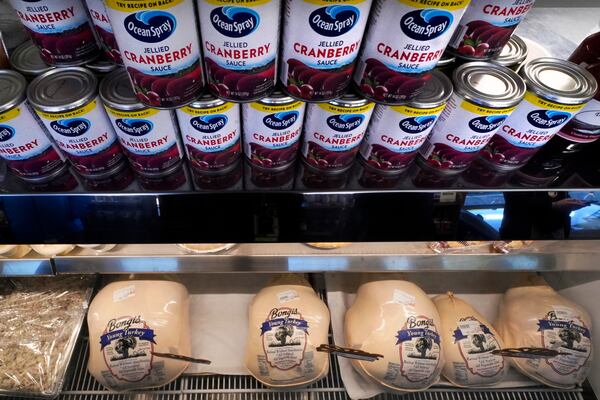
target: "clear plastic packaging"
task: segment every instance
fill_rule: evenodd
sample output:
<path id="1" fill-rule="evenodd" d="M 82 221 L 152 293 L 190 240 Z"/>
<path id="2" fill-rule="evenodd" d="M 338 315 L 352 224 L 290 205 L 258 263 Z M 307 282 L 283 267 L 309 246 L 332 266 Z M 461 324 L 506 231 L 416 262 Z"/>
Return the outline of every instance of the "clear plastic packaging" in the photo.
<path id="1" fill-rule="evenodd" d="M 485 241 L 442 241 L 438 242 L 433 242 L 429 243 L 429 248 L 434 252 L 440 254 L 486 253 L 490 253 L 492 248 L 491 246 L 491 242 Z"/>
<path id="2" fill-rule="evenodd" d="M 70 276 L 49 278 L 27 278 L 2 281 L 0 285 L 0 395 L 47 397 L 55 397 L 60 393 L 69 361 L 81 327 L 92 291 L 94 278 L 89 277 Z"/>

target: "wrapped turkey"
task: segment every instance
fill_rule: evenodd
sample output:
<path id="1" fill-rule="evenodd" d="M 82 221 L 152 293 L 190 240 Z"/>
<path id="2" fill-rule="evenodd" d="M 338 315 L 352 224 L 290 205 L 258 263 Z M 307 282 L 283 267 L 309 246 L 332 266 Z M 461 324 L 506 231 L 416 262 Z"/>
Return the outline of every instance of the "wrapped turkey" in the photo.
<path id="1" fill-rule="evenodd" d="M 304 279 L 295 275 L 277 277 L 256 295 L 249 306 L 249 326 L 245 354 L 245 366 L 254 377 L 267 386 L 288 388 L 307 385 L 324 377 L 329 369 L 329 354 L 315 351 L 319 345 L 328 343 L 328 334 L 330 319 L 328 308 Z"/>
<path id="2" fill-rule="evenodd" d="M 355 302 L 347 312 L 345 318 L 346 345 L 354 349 L 385 356 L 377 361 L 371 362 L 353 359 L 353 364 L 359 373 L 387 389 L 398 391 L 413 391 L 424 390 L 437 382 L 443 365 L 443 359 L 439 331 L 441 322 L 436 308 L 429 296 L 413 283 L 397 280 L 386 280 L 366 283 L 359 287 Z"/>
<path id="3" fill-rule="evenodd" d="M 89 342 L 89 353 L 88 370 L 103 386 L 116 391 L 163 386 L 177 378 L 188 366 L 188 362 L 157 356 L 157 353 L 190 356 L 191 350 L 189 315 L 189 296 L 185 287 L 178 283 L 166 281 L 122 281 L 108 284 L 96 296 L 91 303 L 88 314 Z"/>
<path id="4" fill-rule="evenodd" d="M 502 356 L 492 354 L 492 352 L 503 348 L 503 341 L 491 324 L 468 303 L 456 297 L 451 292 L 434 298 L 434 302 L 441 317 L 441 335 L 445 362 L 442 373 L 450 382 L 458 386 L 467 387 L 483 387 L 493 385 L 503 380 L 508 370 L 509 366 Z"/>
<path id="5" fill-rule="evenodd" d="M 582 307 L 560 295 L 550 287 L 544 284 L 511 288 L 505 294 L 501 302 L 496 327 L 504 340 L 505 346 L 509 348 L 532 347 L 551 349 L 560 352 L 558 356 L 547 358 L 510 358 L 513 365 L 520 371 L 531 378 L 549 386 L 560 388 L 570 388 L 583 382 L 591 367 L 593 349 L 591 337 L 592 323 L 590 316 Z"/>

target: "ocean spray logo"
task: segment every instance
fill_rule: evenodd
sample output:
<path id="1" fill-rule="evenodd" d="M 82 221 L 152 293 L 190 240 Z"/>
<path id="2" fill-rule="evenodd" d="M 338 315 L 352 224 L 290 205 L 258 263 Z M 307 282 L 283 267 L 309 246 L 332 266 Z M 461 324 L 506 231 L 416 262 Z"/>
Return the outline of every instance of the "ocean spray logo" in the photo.
<path id="1" fill-rule="evenodd" d="M 69 119 L 53 121 L 50 124 L 51 128 L 59 134 L 64 136 L 71 137 L 75 137 L 80 136 L 89 130 L 91 126 L 91 124 L 89 120 L 81 118 L 75 118 L 73 119 Z"/>
<path id="2" fill-rule="evenodd" d="M 141 119 L 117 119 L 115 122 L 116 126 L 123 132 L 131 136 L 143 136 L 147 134 L 152 131 L 153 127 L 153 123 L 149 121 Z"/>
<path id="3" fill-rule="evenodd" d="M 0 142 L 5 142 L 11 139 L 15 135 L 15 131 L 12 127 L 4 125 L 0 125 Z"/>
<path id="4" fill-rule="evenodd" d="M 564 123 L 571 117 L 571 113 L 557 111 L 545 110 L 536 110 L 531 112 L 527 114 L 527 119 L 530 124 L 538 128 L 543 129 L 547 129 L 555 127 L 560 125 Z"/>
<path id="5" fill-rule="evenodd" d="M 270 114 L 264 117 L 263 120 L 264 125 L 272 129 L 279 130 L 287 129 L 291 126 L 298 120 L 299 116 L 299 111 L 289 111 L 287 112 L 281 112 L 273 114 Z"/>
<path id="6" fill-rule="evenodd" d="M 203 133 L 213 133 L 223 128 L 227 124 L 228 120 L 227 115 L 217 114 L 215 115 L 198 116 L 191 119 L 190 123 L 193 128 Z"/>
<path id="7" fill-rule="evenodd" d="M 428 129 L 434 124 L 436 120 L 436 116 L 421 116 L 419 117 L 412 117 L 401 120 L 399 124 L 400 129 L 405 132 L 411 134 L 417 134 L 422 132 Z"/>
<path id="8" fill-rule="evenodd" d="M 132 14 L 125 18 L 124 25 L 126 30 L 133 38 L 146 43 L 157 43 L 166 39 L 172 35 L 176 27 L 176 19 L 172 14 L 162 11 L 143 11 Z"/>
<path id="9" fill-rule="evenodd" d="M 469 121 L 469 127 L 474 131 L 480 133 L 488 133 L 493 131 L 499 128 L 504 121 L 506 120 L 507 116 L 503 115 L 496 115 L 492 116 L 484 116 L 475 118 Z"/>
<path id="10" fill-rule="evenodd" d="M 312 29 L 317 33 L 324 36 L 331 37 L 340 36 L 350 31 L 356 24 L 360 16 L 360 11 L 355 7 L 347 5 L 333 5 L 335 6 L 322 7 L 317 9 L 310 14 L 309 19 L 309 23 Z"/>
<path id="11" fill-rule="evenodd" d="M 332 129 L 338 132 L 348 132 L 355 129 L 361 125 L 364 120 L 364 116 L 360 114 L 344 114 L 340 115 L 334 115 L 327 118 L 327 125 Z"/>
<path id="12" fill-rule="evenodd" d="M 425 9 L 423 10 L 417 10 L 407 13 L 401 18 L 400 27 L 404 34 L 413 39 L 421 41 L 425 41 L 434 39 L 445 33 L 450 27 L 453 21 L 453 15 L 449 12 L 443 10 L 433 9 Z"/>
<path id="13" fill-rule="evenodd" d="M 260 16 L 253 10 L 245 7 L 229 6 L 215 8 L 210 15 L 211 22 L 215 29 L 222 34 L 229 37 L 238 38 L 246 36 L 255 31 L 260 23 Z"/>

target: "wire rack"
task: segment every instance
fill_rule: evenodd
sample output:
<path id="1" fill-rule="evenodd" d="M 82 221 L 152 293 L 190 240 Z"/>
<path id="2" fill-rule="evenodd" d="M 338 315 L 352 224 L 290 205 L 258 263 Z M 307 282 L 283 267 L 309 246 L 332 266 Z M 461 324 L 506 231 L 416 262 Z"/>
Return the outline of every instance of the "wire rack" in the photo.
<path id="1" fill-rule="evenodd" d="M 87 338 L 83 338 L 76 349 L 71 367 L 70 378 L 65 384 L 59 399 L 70 400 L 348 400 L 340 375 L 337 357 L 331 357 L 331 368 L 326 378 L 307 388 L 282 391 L 268 389 L 250 376 L 184 376 L 162 388 L 123 394 L 106 391 L 87 371 L 88 345 Z M 385 394 L 377 397 L 376 400 L 585 400 L 581 389 L 567 391 L 541 387 L 513 390 L 465 390 L 446 388 L 433 388 L 425 392 L 411 393 L 402 396 L 391 394 Z"/>

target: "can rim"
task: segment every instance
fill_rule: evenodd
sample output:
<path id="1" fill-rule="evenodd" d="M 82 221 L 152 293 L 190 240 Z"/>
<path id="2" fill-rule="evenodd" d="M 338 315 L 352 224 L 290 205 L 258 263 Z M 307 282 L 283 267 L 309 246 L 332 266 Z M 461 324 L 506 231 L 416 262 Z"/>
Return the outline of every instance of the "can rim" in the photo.
<path id="1" fill-rule="evenodd" d="M 118 68 L 118 69 L 110 73 L 102 79 L 99 88 L 99 95 L 103 103 L 109 107 L 121 111 L 140 111 L 149 108 L 149 107 L 139 101 L 132 87 L 128 72 L 123 68 Z M 118 86 L 126 84 L 131 90 L 131 96 L 126 96 L 122 93 L 116 95 L 116 89 Z"/>
<path id="2" fill-rule="evenodd" d="M 427 82 L 421 92 L 417 96 L 417 97 L 409 102 L 408 106 L 415 108 L 433 108 L 438 107 L 446 103 L 453 93 L 454 89 L 451 81 L 443 72 L 435 70 L 431 73 L 431 77 Z"/>
<path id="3" fill-rule="evenodd" d="M 359 107 L 372 103 L 371 101 L 363 97 L 351 90 L 345 93 L 339 97 L 335 99 L 328 102 L 328 104 L 334 105 L 334 106 L 350 108 Z"/>
<path id="4" fill-rule="evenodd" d="M 354 166 L 354 162 L 352 162 L 349 166 L 345 167 L 342 169 L 334 169 L 330 170 L 320 169 L 316 167 L 315 167 L 308 162 L 304 156 L 301 156 L 302 167 L 306 168 L 316 173 L 322 173 L 326 175 L 340 175 L 348 172 Z"/>
<path id="5" fill-rule="evenodd" d="M 528 48 L 526 44 L 521 37 L 513 34 L 503 48 L 500 54 L 497 58 L 490 60 L 494 63 L 507 67 L 515 66 L 523 62 L 527 58 L 528 52 Z"/>
<path id="6" fill-rule="evenodd" d="M 89 63 L 85 64 L 85 67 L 95 72 L 104 73 L 109 73 L 115 70 L 120 68 L 121 66 L 103 58 L 99 58 Z"/>
<path id="7" fill-rule="evenodd" d="M 478 105 L 491 108 L 505 108 L 515 106 L 521 101 L 524 96 L 526 90 L 526 86 L 523 80 L 518 74 L 506 67 L 488 62 L 479 61 L 466 63 L 458 67 L 453 74 L 453 80 L 455 93 Z M 476 87 L 487 85 L 495 85 L 494 91 L 490 90 L 485 92 Z"/>
<path id="8" fill-rule="evenodd" d="M 227 103 L 227 101 L 217 97 L 210 93 L 206 92 L 200 96 L 200 98 L 189 104 L 186 106 L 195 109 L 205 109 L 214 108 L 222 105 Z"/>
<path id="9" fill-rule="evenodd" d="M 200 170 L 194 167 L 192 163 L 187 160 L 192 175 L 196 174 L 197 175 L 207 175 L 214 176 L 223 175 L 233 171 L 240 166 L 241 161 L 242 162 L 241 155 L 238 159 L 231 164 L 221 169 L 217 170 Z"/>
<path id="10" fill-rule="evenodd" d="M 123 159 L 120 163 L 112 167 L 108 170 L 102 173 L 98 174 L 86 174 L 79 171 L 74 168 L 73 167 L 75 174 L 86 179 L 91 180 L 101 180 L 107 178 L 120 172 L 125 169 L 128 165 L 127 159 Z"/>
<path id="11" fill-rule="evenodd" d="M 407 170 L 411 167 L 415 160 L 414 159 L 407 165 L 401 169 L 385 170 L 378 169 L 369 164 L 367 160 L 360 154 L 357 155 L 358 162 L 360 167 L 369 171 L 388 177 L 393 177 L 404 174 Z"/>
<path id="12" fill-rule="evenodd" d="M 98 81 L 95 75 L 90 71 L 83 67 L 68 67 L 66 68 L 55 68 L 35 78 L 29 85 L 27 92 L 27 97 L 32 105 L 37 109 L 45 112 L 54 113 L 58 113 L 79 108 L 93 101 L 97 96 L 97 91 Z M 62 83 L 70 76 L 78 79 L 81 87 L 78 91 L 72 94 L 69 99 L 60 98 L 56 98 L 54 93 L 44 93 L 50 84 L 56 79 Z"/>
<path id="13" fill-rule="evenodd" d="M 288 95 L 282 91 L 277 89 L 269 95 L 260 99 L 255 101 L 257 103 L 267 105 L 284 105 L 289 104 L 300 101 Z"/>
<path id="14" fill-rule="evenodd" d="M 9 59 L 9 62 L 12 68 L 21 73 L 30 76 L 37 76 L 57 67 L 49 65 L 43 61 L 39 54 L 39 50 L 31 40 L 28 40 L 15 48 L 12 53 Z M 31 63 L 25 63 L 21 61 L 31 61 L 35 61 Z M 35 60 L 31 60 L 32 56 L 37 58 Z"/>
<path id="15" fill-rule="evenodd" d="M 140 176 L 143 178 L 156 179 L 165 177 L 174 174 L 180 170 L 178 169 L 183 169 L 184 162 L 182 158 L 180 161 L 161 172 L 154 173 L 142 172 L 134 170 L 135 174 Z"/>
<path id="16" fill-rule="evenodd" d="M 65 171 L 69 170 L 69 162 L 64 162 L 59 166 L 53 170 L 49 173 L 42 176 L 34 177 L 26 177 L 15 174 L 17 173 L 12 173 L 20 179 L 29 183 L 40 184 L 49 182 L 55 179 L 65 173 Z"/>
<path id="17" fill-rule="evenodd" d="M 26 97 L 27 82 L 24 76 L 18 72 L 6 69 L 7 70 L 0 70 L 0 78 L 4 77 L 9 87 L 0 87 L 0 93 L 7 99 L 0 106 L 0 113 L 13 109 L 26 100 L 27 96 Z"/>
<path id="18" fill-rule="evenodd" d="M 533 60 L 527 63 L 520 69 L 519 73 L 525 81 L 528 89 L 544 99 L 562 104 L 575 105 L 582 104 L 593 98 L 598 89 L 598 84 L 595 78 L 586 70 L 578 65 L 571 62 L 552 57 L 541 57 Z M 563 79 L 567 77 L 574 81 L 569 83 L 571 86 L 564 89 L 548 84 L 549 81 L 556 82 L 562 74 Z"/>

